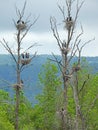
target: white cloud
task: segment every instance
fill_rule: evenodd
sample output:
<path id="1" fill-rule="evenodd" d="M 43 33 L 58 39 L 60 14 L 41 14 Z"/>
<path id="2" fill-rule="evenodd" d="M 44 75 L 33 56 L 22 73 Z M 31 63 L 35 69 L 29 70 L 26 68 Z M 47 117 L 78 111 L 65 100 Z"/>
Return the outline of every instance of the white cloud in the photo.
<path id="1" fill-rule="evenodd" d="M 36 50 L 38 53 L 39 54 L 51 54 L 51 52 L 57 53 L 59 51 L 57 50 L 58 48 L 56 44 L 56 42 L 53 36 L 51 36 L 53 35 L 47 32 L 45 33 L 35 33 L 29 32 L 31 33 L 28 33 L 26 37 L 24 39 L 22 43 L 21 50 L 23 51 L 27 49 L 28 47 L 35 43 L 37 43 L 36 47 L 35 45 L 30 51 L 29 49 L 29 52 L 34 53 Z M 2 39 L 4 38 L 8 43 L 11 48 L 15 51 L 17 48 L 17 43 L 15 39 L 16 39 L 16 36 L 14 32 L 2 32 L 4 33 L 0 34 L 0 38 Z M 2 53 L 6 54 L 7 52 L 4 47 L 2 47 L 1 43 L 0 45 L 0 53 Z"/>
<path id="2" fill-rule="evenodd" d="M 31 45 L 35 43 L 37 43 L 37 46 L 35 46 L 30 50 L 29 51 L 30 53 L 34 53 L 36 50 L 38 53 L 39 54 L 51 54 L 53 52 L 55 54 L 60 54 L 60 51 L 55 38 L 54 37 L 52 33 L 52 31 L 50 32 L 39 33 L 35 32 L 37 33 L 32 32 L 28 33 L 26 37 L 24 38 L 21 49 L 23 51 Z M 96 40 L 91 42 L 90 44 L 86 45 L 84 49 L 83 50 L 82 55 L 87 56 L 97 56 L 98 54 L 98 48 L 97 44 L 98 40 L 97 38 Z M 9 46 L 15 51 L 17 47 L 17 44 L 15 38 L 15 32 L 10 32 L 12 31 L 8 32 L 9 31 L 1 33 L 0 32 L 0 36 L 1 40 L 3 38 L 5 38 L 7 42 L 8 41 Z M 94 38 L 95 35 L 93 33 L 92 35 L 92 30 L 89 28 L 85 28 L 84 33 L 82 37 L 82 43 L 86 43 L 84 42 L 87 41 L 93 38 Z M 66 32 L 64 30 L 60 30 L 59 32 L 62 37 L 62 39 L 64 39 L 66 35 L 65 36 Z M 7 52 L 0 44 L 0 53 L 7 53 Z M 98 33 L 96 29 L 96 31 L 95 34 Z M 86 33 L 85 31 L 86 29 Z"/>
<path id="3" fill-rule="evenodd" d="M 23 41 L 22 48 L 26 49 L 28 46 L 36 42 L 41 46 L 35 46 L 31 51 L 31 52 L 38 51 L 38 54 L 51 54 L 51 52 L 54 52 L 56 54 L 60 54 L 60 52 L 56 42 L 56 40 L 53 36 L 52 31 L 49 30 L 50 28 L 49 18 L 51 15 L 56 17 L 58 22 L 62 22 L 62 18 L 61 13 L 58 8 L 57 5 L 58 2 L 62 6 L 64 2 L 65 4 L 65 0 L 47 0 L 49 1 L 43 0 L 42 1 L 36 0 L 37 1 L 28 0 L 27 3 L 26 11 L 26 15 L 30 13 L 32 13 L 32 16 L 30 17 L 31 23 L 33 19 L 33 15 L 34 13 L 37 17 L 40 13 L 40 16 L 37 22 L 33 27 L 31 31 Z M 97 15 L 98 10 L 97 5 L 97 0 L 89 1 L 91 0 L 86 0 L 84 3 L 83 7 L 81 9 L 79 14 L 79 18 L 78 22 L 81 20 L 82 23 L 84 28 L 84 34 L 82 38 L 83 42 L 84 42 L 95 37 L 95 41 L 94 41 L 88 45 L 87 44 L 83 50 L 83 55 L 92 56 L 98 56 L 98 44 L 97 46 L 98 40 L 97 36 L 98 34 L 97 26 L 98 22 Z M 0 7 L 0 14 L 1 18 L 0 27 L 1 30 L 0 35 L 0 41 L 3 37 L 4 38 L 9 42 L 10 47 L 16 49 L 15 32 L 11 30 L 14 28 L 13 21 L 11 21 L 14 17 L 16 21 L 17 20 L 15 12 L 15 3 L 21 10 L 23 6 L 23 4 L 25 0 L 21 1 L 13 0 L 8 0 L 8 2 L 5 1 L 7 0 L 5 0 L 1 2 Z M 66 32 L 63 31 L 65 30 L 60 30 L 60 35 L 61 37 L 66 39 Z M 5 49 L 0 45 L 0 53 L 7 53 Z M 33 31 L 37 30 L 36 31 L 36 32 Z M 9 30 L 11 31 L 6 31 Z"/>

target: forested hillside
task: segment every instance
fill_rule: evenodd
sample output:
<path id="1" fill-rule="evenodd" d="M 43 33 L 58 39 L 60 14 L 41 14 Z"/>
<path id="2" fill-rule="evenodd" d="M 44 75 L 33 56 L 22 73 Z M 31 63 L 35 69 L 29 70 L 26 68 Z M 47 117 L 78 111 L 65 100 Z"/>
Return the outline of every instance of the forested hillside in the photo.
<path id="1" fill-rule="evenodd" d="M 29 100 L 30 101 L 32 102 L 32 98 L 35 104 L 35 98 L 34 100 L 35 95 L 36 95 L 41 92 L 41 88 L 39 86 L 38 88 L 39 82 L 38 75 L 39 75 L 42 65 L 45 64 L 46 61 L 53 58 L 53 56 L 51 55 L 38 55 L 40 56 L 36 56 L 33 60 L 30 66 L 25 69 L 26 70 L 22 72 L 22 80 L 24 81 L 25 87 L 23 88 L 24 90 L 24 92 L 26 96 Z M 15 83 L 16 75 L 15 66 L 13 61 L 10 55 L 0 55 L 0 89 L 6 90 L 8 92 L 12 94 L 12 91 L 13 87 L 11 85 Z M 93 74 L 98 73 L 98 57 L 84 57 L 82 58 L 86 60 L 87 66 L 88 64 L 90 68 L 89 72 Z M 57 56 L 59 60 L 62 57 L 58 56 Z M 74 58 L 73 63 L 76 61 L 76 58 Z M 33 95 L 32 93 L 33 91 Z"/>
<path id="2" fill-rule="evenodd" d="M 36 75 L 35 81 L 33 80 L 33 76 L 31 76 L 32 82 L 31 84 L 29 84 L 22 89 L 20 95 L 20 106 L 19 110 L 20 122 L 20 129 L 26 130 L 30 129 L 31 130 L 37 130 L 41 129 L 42 130 L 46 128 L 48 129 L 46 130 L 62 130 L 62 117 L 64 113 L 63 106 L 63 88 L 62 84 L 61 75 L 58 75 L 58 68 L 55 64 L 48 61 L 46 62 L 39 62 L 42 63 L 38 65 L 40 69 Z M 86 124 L 87 130 L 97 130 L 98 128 L 98 122 L 97 118 L 98 112 L 98 99 L 97 101 L 98 95 L 98 77 L 96 74 L 92 74 L 89 70 L 90 67 L 86 64 L 85 67 L 87 68 L 82 68 L 82 69 L 79 73 L 78 71 L 79 81 L 79 93 L 80 97 L 81 109 L 84 115 L 84 119 Z M 14 130 L 14 124 L 13 126 L 14 117 L 13 115 L 14 111 L 15 95 L 13 94 L 15 90 L 11 91 L 10 86 L 6 86 L 8 84 L 7 83 L 4 79 L 3 82 L 5 82 L 5 86 L 2 86 L 1 85 L 0 94 L 0 129 L 3 130 Z M 69 117 L 69 123 L 74 120 L 75 113 L 74 108 L 75 106 L 72 94 L 72 90 L 71 86 L 69 86 L 69 90 L 68 92 L 69 97 L 68 114 L 72 116 L 71 120 Z M 41 61 L 46 61 L 46 57 L 48 56 L 41 56 L 37 59 L 43 58 L 45 60 L 38 60 Z M 35 72 L 33 68 L 35 66 L 32 66 L 30 70 L 31 71 Z M 70 130 L 72 126 L 73 128 L 75 123 L 71 123 Z M 29 75 L 29 71 L 28 69 L 28 74 L 26 75 Z M 5 89 L 7 91 L 1 91 Z M 11 84 L 10 80 L 9 81 Z"/>

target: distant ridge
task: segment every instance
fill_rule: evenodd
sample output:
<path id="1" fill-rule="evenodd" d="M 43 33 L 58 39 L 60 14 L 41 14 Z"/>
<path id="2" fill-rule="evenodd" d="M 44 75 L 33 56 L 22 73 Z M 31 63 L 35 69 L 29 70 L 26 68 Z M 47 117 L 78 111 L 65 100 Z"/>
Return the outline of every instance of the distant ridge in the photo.
<path id="1" fill-rule="evenodd" d="M 30 101 L 35 102 L 35 99 L 34 98 L 36 94 L 40 92 L 38 80 L 38 75 L 40 72 L 42 66 L 46 61 L 48 59 L 53 59 L 53 56 L 51 55 L 39 55 L 37 56 L 33 59 L 31 65 L 32 63 L 32 65 L 24 70 L 21 75 L 25 85 L 24 90 L 25 95 L 27 96 Z M 16 77 L 15 66 L 14 62 L 11 56 L 9 55 L 2 55 L 4 54 L 0 55 L 0 89 L 3 89 L 11 93 L 12 95 L 13 91 L 10 85 L 9 87 L 8 84 L 5 82 L 3 81 L 6 81 L 12 84 L 13 84 L 17 81 L 15 81 Z M 84 57 L 87 61 L 89 65 L 93 68 L 93 73 L 98 73 L 98 57 Z M 57 57 L 60 58 L 60 56 Z M 75 61 L 75 58 L 74 59 Z"/>
<path id="2" fill-rule="evenodd" d="M 12 55 L 6 54 L 0 54 L 0 64 L 14 64 L 13 60 L 11 56 Z M 92 63 L 98 63 L 98 56 L 92 57 L 86 56 L 88 57 L 81 57 L 83 58 L 87 58 L 85 59 L 89 62 L 88 63 L 94 62 Z M 38 55 L 34 58 L 37 59 L 35 58 L 40 59 L 41 58 L 42 59 L 46 59 L 51 57 L 52 58 L 54 57 L 52 55 L 44 54 L 42 55 Z M 60 55 L 55 55 L 58 57 L 60 57 Z"/>

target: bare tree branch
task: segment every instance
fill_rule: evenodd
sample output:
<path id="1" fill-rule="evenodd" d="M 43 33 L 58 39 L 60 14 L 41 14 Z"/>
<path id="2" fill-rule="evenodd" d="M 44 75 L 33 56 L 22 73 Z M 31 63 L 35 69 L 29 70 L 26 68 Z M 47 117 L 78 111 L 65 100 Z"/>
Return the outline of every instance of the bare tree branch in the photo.
<path id="1" fill-rule="evenodd" d="M 32 23 L 26 30 L 25 32 L 20 39 L 20 43 L 21 43 L 25 36 L 26 36 L 32 25 Z"/>
<path id="2" fill-rule="evenodd" d="M 89 78 L 89 73 L 87 77 L 87 78 L 83 83 L 79 91 L 78 92 L 79 95 L 80 93 L 84 88 L 86 83 L 88 82 Z"/>
<path id="3" fill-rule="evenodd" d="M 51 28 L 53 32 L 53 34 L 57 41 L 58 45 L 60 48 L 61 50 L 61 46 L 62 42 L 59 36 L 56 23 L 56 19 L 52 17 L 50 19 Z"/>
<path id="4" fill-rule="evenodd" d="M 8 44 L 5 40 L 4 38 L 2 43 L 2 41 L 0 41 L 0 42 L 9 53 L 10 53 L 14 60 L 17 65 L 17 61 L 11 49 Z"/>
<path id="5" fill-rule="evenodd" d="M 98 99 L 98 94 L 97 94 L 91 103 L 87 110 L 87 113 L 83 116 L 86 117 L 87 117 L 87 116 L 92 108 L 94 107 L 95 103 Z"/>
<path id="6" fill-rule="evenodd" d="M 61 6 L 59 4 L 58 7 L 63 15 L 64 21 L 66 20 L 65 13 L 64 5 L 61 9 Z"/>
<path id="7" fill-rule="evenodd" d="M 23 18 L 26 6 L 27 2 L 26 4 L 26 0 L 25 2 L 22 10 L 21 12 L 17 7 L 15 7 L 16 11 L 16 13 L 19 19 L 17 20 L 21 20 Z"/>
<path id="8" fill-rule="evenodd" d="M 72 25 L 72 30 L 71 30 L 68 40 L 69 38 L 68 42 L 70 42 L 73 36 L 75 27 L 76 26 L 76 22 L 78 17 L 79 12 L 84 2 L 83 0 L 79 6 L 79 4 L 78 0 L 77 1 L 77 8 L 75 9 L 77 9 L 75 17 L 73 27 Z M 70 13 L 69 12 L 69 14 L 70 14 Z"/>
<path id="9" fill-rule="evenodd" d="M 25 53 L 30 49 L 37 45 L 37 43 L 34 43 L 34 44 L 30 46 L 24 51 L 22 52 Z"/>
<path id="10" fill-rule="evenodd" d="M 94 40 L 96 39 L 94 38 L 90 40 L 89 40 L 86 42 L 79 48 L 79 44 L 77 44 L 77 49 L 79 54 L 78 59 L 78 64 L 80 64 L 80 59 L 82 50 L 85 45 L 88 44 Z"/>
<path id="11" fill-rule="evenodd" d="M 56 56 L 52 53 L 52 54 L 55 59 L 56 60 L 49 59 L 52 61 L 56 62 L 57 63 L 59 68 L 62 74 L 63 72 L 62 73 L 62 69 L 61 65 L 62 67 L 61 59 L 59 62 Z"/>

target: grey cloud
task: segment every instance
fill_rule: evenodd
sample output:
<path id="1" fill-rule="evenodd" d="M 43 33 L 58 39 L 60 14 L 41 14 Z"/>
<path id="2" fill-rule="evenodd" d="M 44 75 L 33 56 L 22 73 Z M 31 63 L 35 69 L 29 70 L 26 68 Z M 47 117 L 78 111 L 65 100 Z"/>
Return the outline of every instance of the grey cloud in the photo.
<path id="1" fill-rule="evenodd" d="M 25 12 L 25 16 L 27 17 L 31 12 L 32 16 L 30 17 L 31 23 L 33 20 L 33 18 L 38 16 L 39 14 L 40 16 L 36 24 L 32 27 L 31 31 L 34 32 L 41 33 L 45 32 L 43 33 L 51 31 L 50 26 L 50 24 L 49 19 L 51 15 L 56 17 L 58 22 L 62 22 L 62 18 L 61 13 L 58 8 L 57 6 L 57 2 L 58 3 L 63 6 L 65 0 L 27 0 L 27 4 Z M 79 23 L 81 22 L 84 28 L 84 31 L 88 33 L 87 38 L 88 39 L 94 36 L 96 37 L 96 40 L 94 41 L 96 50 L 96 55 L 98 54 L 97 50 L 97 46 L 96 44 L 98 41 L 97 36 L 98 32 L 96 27 L 98 26 L 98 10 L 97 6 L 98 0 L 85 0 L 84 4 L 80 11 L 79 16 Z M 25 0 L 1 0 L 0 5 L 0 33 L 2 33 L 2 31 L 8 31 L 15 30 L 15 28 L 12 19 L 14 18 L 16 21 L 17 19 L 17 18 L 15 10 L 15 4 L 19 9 L 23 9 L 22 8 Z M 93 47 L 91 49 L 89 46 L 90 50 L 87 55 L 88 55 L 92 54 L 90 52 Z M 50 43 L 47 43 L 47 49 L 50 45 Z M 37 38 L 39 36 L 38 34 Z M 43 37 L 45 37 L 44 34 Z M 80 1 L 81 3 L 81 0 Z"/>
<path id="2" fill-rule="evenodd" d="M 27 3 L 26 12 L 25 16 L 29 14 L 30 12 L 32 15 L 30 19 L 32 23 L 33 19 L 33 17 L 36 16 L 36 18 L 39 14 L 40 16 L 36 24 L 33 29 L 35 31 L 49 31 L 50 26 L 49 19 L 51 15 L 56 17 L 58 20 L 59 21 L 61 20 L 62 22 L 61 15 L 61 14 L 57 6 L 57 3 L 60 3 L 62 6 L 64 3 L 64 1 L 61 2 L 61 0 L 40 0 L 42 1 L 36 0 L 28 0 Z M 0 4 L 0 29 L 3 30 L 3 29 L 6 30 L 14 29 L 12 18 L 17 19 L 15 12 L 15 4 L 19 9 L 23 9 L 22 8 L 25 0 L 20 0 L 22 1 L 16 0 L 2 0 Z M 80 12 L 80 18 L 82 22 L 82 23 L 86 24 L 87 22 L 88 21 L 91 25 L 94 21 L 94 24 L 95 24 L 98 22 L 97 15 L 98 9 L 96 5 L 97 1 L 97 0 L 92 1 L 86 0 L 86 1 L 83 6 Z M 96 20 L 95 21 L 92 20 L 92 18 Z"/>

